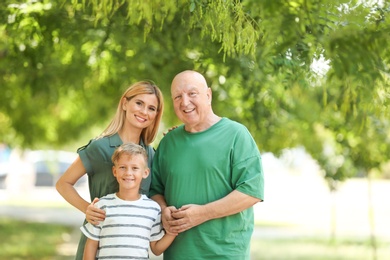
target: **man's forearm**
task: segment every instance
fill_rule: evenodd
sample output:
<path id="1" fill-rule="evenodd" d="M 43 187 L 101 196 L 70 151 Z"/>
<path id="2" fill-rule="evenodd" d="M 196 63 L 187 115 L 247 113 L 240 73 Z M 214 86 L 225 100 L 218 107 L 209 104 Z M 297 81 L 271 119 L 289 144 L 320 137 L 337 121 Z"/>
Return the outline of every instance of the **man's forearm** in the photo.
<path id="1" fill-rule="evenodd" d="M 253 197 L 235 190 L 223 198 L 213 202 L 203 205 L 204 214 L 205 214 L 209 220 L 229 216 L 240 212 L 248 208 L 261 201 L 260 199 Z"/>

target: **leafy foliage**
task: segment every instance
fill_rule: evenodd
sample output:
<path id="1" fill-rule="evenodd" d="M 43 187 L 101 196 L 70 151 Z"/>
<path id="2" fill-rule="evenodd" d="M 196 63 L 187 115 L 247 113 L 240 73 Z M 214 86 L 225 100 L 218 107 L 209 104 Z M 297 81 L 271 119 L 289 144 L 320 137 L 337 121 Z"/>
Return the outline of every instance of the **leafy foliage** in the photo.
<path id="1" fill-rule="evenodd" d="M 204 74 L 213 90 L 213 105 L 217 113 L 244 123 L 252 133 L 261 150 L 277 153 L 286 148 L 303 145 L 326 171 L 326 178 L 339 180 L 376 167 L 389 159 L 390 132 L 389 127 L 389 64 L 390 52 L 387 44 L 390 40 L 389 3 L 385 1 L 281 0 L 208 1 L 204 0 L 176 1 L 150 0 L 90 0 L 63 2 L 47 0 L 13 1 L 6 0 L 0 7 L 0 82 L 2 95 L 0 95 L 0 141 L 26 147 L 49 145 L 59 147 L 76 139 L 92 127 L 102 127 L 113 114 L 120 94 L 129 84 L 142 79 L 152 79 L 162 88 L 167 106 L 164 115 L 165 129 L 179 123 L 173 113 L 170 100 L 170 82 L 176 73 L 185 69 L 195 69 Z"/>

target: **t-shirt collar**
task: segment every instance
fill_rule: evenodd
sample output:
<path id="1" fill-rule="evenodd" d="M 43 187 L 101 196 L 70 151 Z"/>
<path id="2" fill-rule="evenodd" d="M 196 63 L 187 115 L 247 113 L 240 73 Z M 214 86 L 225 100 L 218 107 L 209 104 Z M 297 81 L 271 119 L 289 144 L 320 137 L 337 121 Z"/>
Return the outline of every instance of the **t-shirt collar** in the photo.
<path id="1" fill-rule="evenodd" d="M 121 139 L 120 138 L 118 133 L 117 133 L 113 135 L 108 137 L 109 141 L 110 148 L 111 147 L 117 147 L 121 145 L 123 143 Z"/>
<path id="2" fill-rule="evenodd" d="M 117 133 L 113 135 L 108 137 L 109 141 L 110 147 L 116 147 L 120 146 L 123 143 L 118 133 Z M 144 142 L 141 137 L 140 144 L 141 146 L 145 148 L 145 146 Z"/>

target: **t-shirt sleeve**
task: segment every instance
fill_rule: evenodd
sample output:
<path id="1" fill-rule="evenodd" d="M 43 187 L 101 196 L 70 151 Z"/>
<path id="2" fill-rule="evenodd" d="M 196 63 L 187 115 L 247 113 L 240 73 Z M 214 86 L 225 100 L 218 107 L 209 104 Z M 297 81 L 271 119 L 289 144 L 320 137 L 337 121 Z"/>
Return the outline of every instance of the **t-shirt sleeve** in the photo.
<path id="1" fill-rule="evenodd" d="M 254 140 L 247 129 L 245 127 L 239 134 L 235 143 L 232 170 L 232 182 L 235 186 L 234 189 L 243 193 L 262 200 L 264 199 L 264 177 L 261 156 L 256 144 Z"/>
<path id="2" fill-rule="evenodd" d="M 98 241 L 100 240 L 100 235 L 102 227 L 104 220 L 97 225 L 96 226 L 91 224 L 88 222 L 82 226 L 80 228 L 81 232 L 88 238 Z M 95 205 L 96 207 L 101 208 L 102 207 L 101 202 L 102 201 L 98 201 Z"/>
<path id="3" fill-rule="evenodd" d="M 89 223 L 86 223 L 86 224 L 80 227 L 81 232 L 88 238 L 89 238 L 93 240 L 98 241 L 100 240 L 100 233 L 101 229 L 99 226 L 95 226 Z"/>
<path id="4" fill-rule="evenodd" d="M 91 160 L 89 159 L 90 157 L 91 150 L 94 145 L 92 145 L 93 141 L 94 140 L 90 140 L 90 142 L 86 145 L 78 149 L 77 151 L 82 162 L 85 168 L 87 173 L 91 174 L 93 171 Z"/>
<path id="5" fill-rule="evenodd" d="M 165 234 L 165 232 L 162 227 L 161 218 L 161 210 L 160 210 L 157 215 L 155 222 L 152 227 L 151 232 L 150 241 L 157 241 L 161 239 Z"/>

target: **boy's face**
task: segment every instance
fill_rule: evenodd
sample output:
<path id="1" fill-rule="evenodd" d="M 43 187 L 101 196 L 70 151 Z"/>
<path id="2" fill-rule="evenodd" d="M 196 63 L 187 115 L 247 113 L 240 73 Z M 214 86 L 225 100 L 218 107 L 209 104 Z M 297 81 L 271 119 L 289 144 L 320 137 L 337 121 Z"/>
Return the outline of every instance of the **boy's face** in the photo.
<path id="1" fill-rule="evenodd" d="M 132 155 L 122 154 L 116 162 L 113 167 L 113 174 L 116 178 L 118 182 L 121 189 L 135 189 L 139 190 L 140 185 L 143 178 L 146 178 L 149 174 L 149 170 L 146 165 L 144 157 L 141 155 Z"/>

